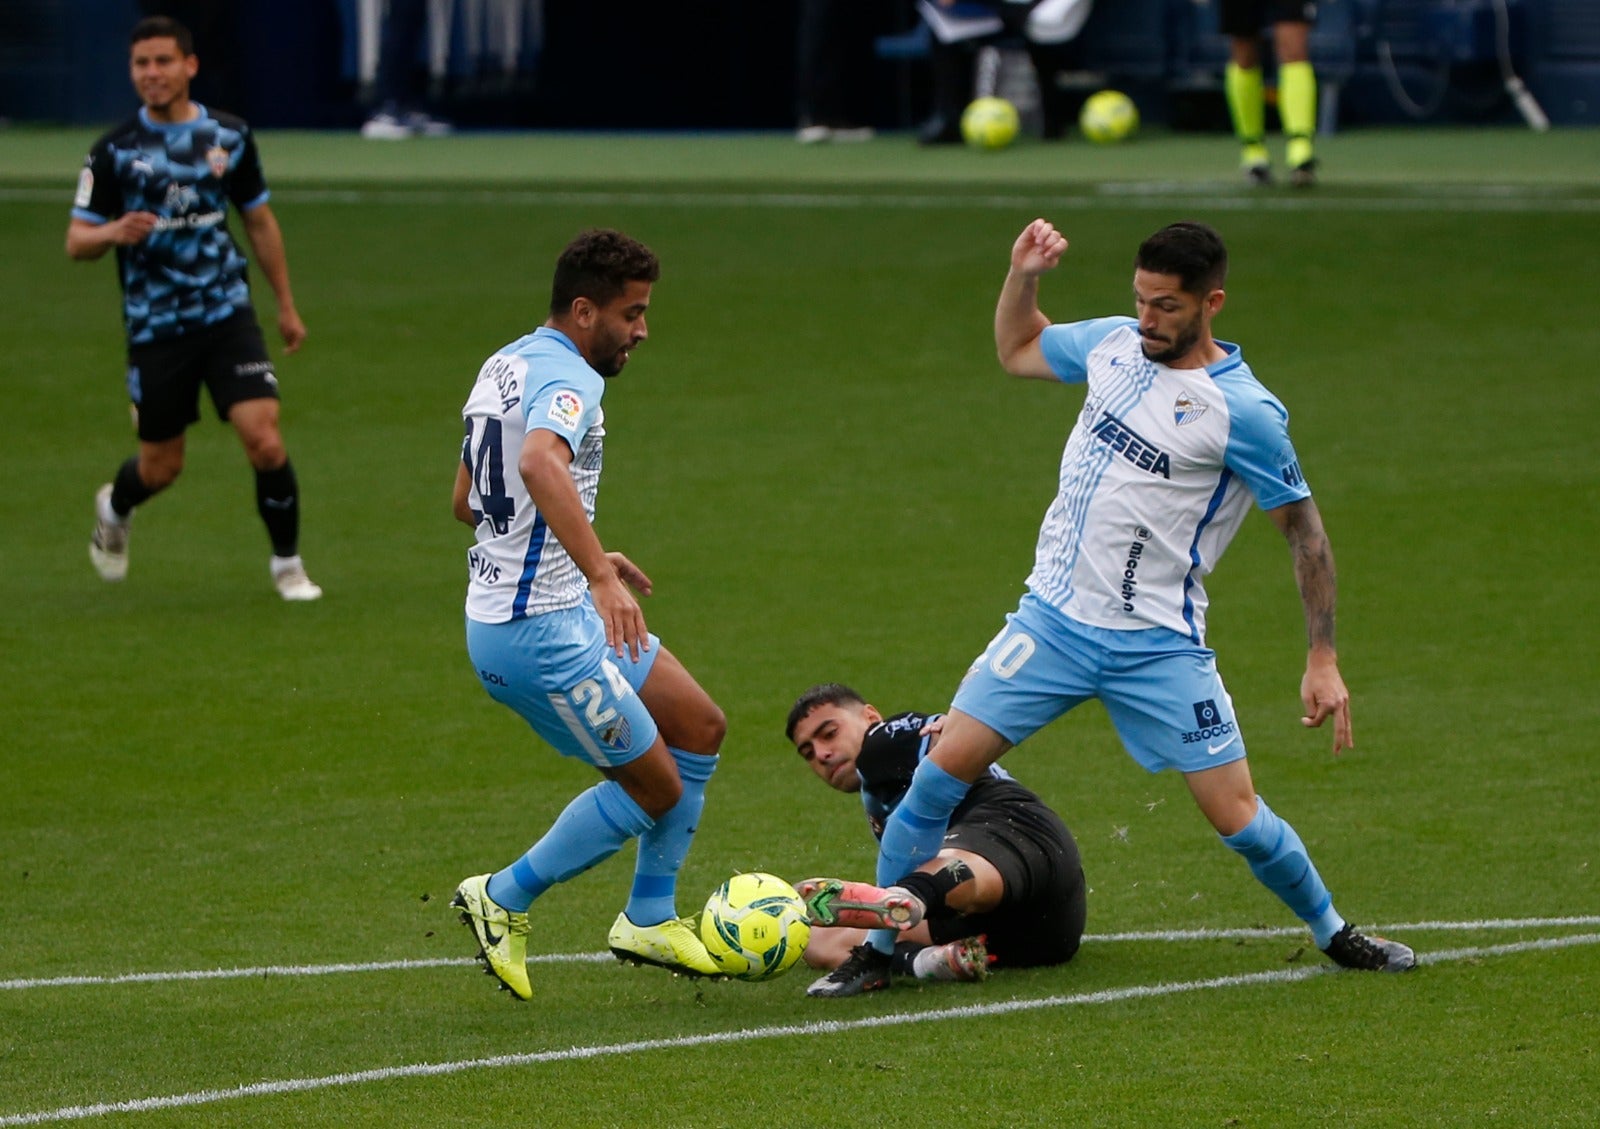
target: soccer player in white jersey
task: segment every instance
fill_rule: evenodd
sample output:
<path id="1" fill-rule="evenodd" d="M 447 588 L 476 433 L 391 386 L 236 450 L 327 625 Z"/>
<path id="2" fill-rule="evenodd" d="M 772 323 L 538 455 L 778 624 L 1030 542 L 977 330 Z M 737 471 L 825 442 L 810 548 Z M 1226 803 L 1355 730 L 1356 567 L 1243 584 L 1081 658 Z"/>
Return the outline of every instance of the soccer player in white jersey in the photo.
<path id="1" fill-rule="evenodd" d="M 610 931 L 609 946 L 619 958 L 694 976 L 719 972 L 690 924 L 676 916 L 676 877 L 690 846 L 725 731 L 723 712 L 648 628 L 636 594 L 649 595 L 652 582 L 627 556 L 605 550 L 592 527 L 605 433 L 601 402 L 607 379 L 618 374 L 647 334 L 646 315 L 660 266 L 650 249 L 619 232 L 594 229 L 573 239 L 556 262 L 549 317 L 542 327 L 500 349 L 484 363 L 464 409 L 465 435 L 453 493 L 454 515 L 476 530 L 476 545 L 468 552 L 467 641 L 472 664 L 489 695 L 516 711 L 558 752 L 590 763 L 606 779 L 577 796 L 528 852 L 500 870 L 464 879 L 452 901 L 474 933 L 485 967 L 521 1000 L 532 996 L 525 960 L 529 905 L 550 887 L 588 870 L 637 837 L 639 844 L 631 896 Z"/>
<path id="2" fill-rule="evenodd" d="M 1203 583 L 1255 500 L 1288 540 L 1308 630 L 1309 656 L 1301 687 L 1306 727 L 1333 720 L 1333 753 L 1353 745 L 1348 698 L 1335 652 L 1335 571 L 1329 543 L 1287 432 L 1287 412 L 1255 378 L 1237 345 L 1212 338 L 1212 321 L 1223 308 L 1227 255 L 1218 233 L 1201 223 L 1174 223 L 1146 239 L 1136 255 L 1133 289 L 1137 317 L 1111 317 L 1054 326 L 1038 307 L 1039 277 L 1057 267 L 1069 244 L 1051 224 L 1039 218 L 1017 237 L 995 315 L 995 340 L 1003 368 L 1017 376 L 1087 384 L 1086 399 L 1064 449 L 1057 495 L 1044 518 L 1024 599 L 961 682 L 939 743 L 920 764 L 881 837 L 877 879 L 885 905 L 903 902 L 905 892 L 888 885 L 937 853 L 950 815 L 979 774 L 1014 745 L 1090 697 L 1102 701 L 1130 755 L 1149 771 L 1176 768 L 1222 841 L 1245 859 L 1255 876 L 1309 926 L 1319 948 L 1341 967 L 1403 972 L 1416 964 L 1410 947 L 1356 931 L 1339 914 L 1299 835 L 1255 793 L 1234 708 L 1203 638 L 1207 600 Z M 869 936 L 880 952 L 892 947 L 894 932 L 880 928 Z M 851 897 L 870 900 L 864 884 L 852 884 Z M 917 915 L 901 913 L 897 926 L 910 929 Z"/>

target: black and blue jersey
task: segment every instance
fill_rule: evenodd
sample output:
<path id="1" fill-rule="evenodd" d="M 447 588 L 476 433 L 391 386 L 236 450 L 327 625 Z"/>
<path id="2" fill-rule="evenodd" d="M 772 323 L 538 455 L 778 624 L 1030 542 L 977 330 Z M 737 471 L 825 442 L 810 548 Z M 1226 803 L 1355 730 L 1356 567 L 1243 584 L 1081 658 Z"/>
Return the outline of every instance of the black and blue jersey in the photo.
<path id="1" fill-rule="evenodd" d="M 250 128 L 242 119 L 194 104 L 199 112 L 195 120 L 171 124 L 152 122 L 144 108 L 133 118 L 102 136 L 90 150 L 80 180 L 71 216 L 93 224 L 103 224 L 127 212 L 146 211 L 159 217 L 155 229 L 140 244 L 116 248 L 128 340 L 133 346 L 168 340 L 217 324 L 250 308 L 246 260 L 225 225 L 229 201 L 244 212 L 265 202 L 269 195 Z"/>
<path id="2" fill-rule="evenodd" d="M 923 726 L 943 715 L 907 711 L 884 719 L 872 725 L 864 735 L 855 765 L 861 782 L 861 797 L 868 820 L 875 836 L 881 839 L 885 823 L 908 789 L 915 769 L 931 748 L 931 737 L 922 733 Z M 952 826 L 977 804 L 991 799 L 994 785 L 1000 782 L 1016 784 L 1010 773 L 993 763 L 969 789 L 968 793 L 950 816 Z M 1038 799 L 1017 784 L 1016 788 L 1029 800 Z"/>

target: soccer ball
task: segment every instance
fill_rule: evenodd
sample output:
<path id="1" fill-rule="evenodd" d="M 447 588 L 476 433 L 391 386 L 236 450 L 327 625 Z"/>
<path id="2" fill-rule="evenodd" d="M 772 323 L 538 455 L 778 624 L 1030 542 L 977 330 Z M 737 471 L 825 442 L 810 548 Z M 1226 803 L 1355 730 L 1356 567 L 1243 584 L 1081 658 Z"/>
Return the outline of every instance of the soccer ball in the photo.
<path id="1" fill-rule="evenodd" d="M 1103 90 L 1091 96 L 1085 101 L 1080 114 L 1080 128 L 1087 139 L 1096 143 L 1114 143 L 1128 139 L 1138 130 L 1139 115 L 1136 105 L 1127 95 L 1115 90 Z"/>
<path id="2" fill-rule="evenodd" d="M 1020 131 L 1020 118 L 1014 105 L 1005 98 L 986 96 L 973 100 L 963 112 L 960 123 L 962 135 L 968 145 L 982 150 L 996 150 L 1006 147 L 1014 141 Z"/>
<path id="3" fill-rule="evenodd" d="M 751 981 L 768 980 L 780 975 L 799 962 L 809 937 L 810 927 L 802 900 L 790 884 L 768 873 L 753 872 L 734 875 L 720 886 L 707 901 L 700 923 L 701 938 L 714 962 L 730 977 Z"/>

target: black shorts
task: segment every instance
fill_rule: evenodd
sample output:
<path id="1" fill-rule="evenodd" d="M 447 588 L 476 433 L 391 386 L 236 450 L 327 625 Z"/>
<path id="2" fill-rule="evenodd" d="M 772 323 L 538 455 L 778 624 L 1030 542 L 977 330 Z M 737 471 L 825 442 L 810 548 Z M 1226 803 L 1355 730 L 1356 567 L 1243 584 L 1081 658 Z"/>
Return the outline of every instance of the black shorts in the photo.
<path id="1" fill-rule="evenodd" d="M 969 915 L 951 913 L 929 916 L 930 939 L 937 943 L 982 933 L 997 967 L 1026 967 L 1064 963 L 1077 952 L 1086 922 L 1086 885 L 1079 852 L 1071 833 L 1057 815 L 1030 791 L 1012 781 L 995 781 L 976 803 L 958 812 L 949 827 L 943 846 L 972 852 L 990 861 L 1004 878 L 1006 892 L 1000 905 L 989 913 Z"/>
<path id="2" fill-rule="evenodd" d="M 1220 0 L 1220 29 L 1223 34 L 1231 36 L 1258 36 L 1264 28 L 1283 22 L 1315 24 L 1316 4 L 1313 0 Z"/>
<path id="3" fill-rule="evenodd" d="M 205 385 L 219 419 L 226 421 L 233 405 L 249 399 L 278 398 L 277 381 L 262 333 L 253 312 L 246 309 L 211 327 L 167 340 L 128 347 L 128 392 L 135 411 L 139 439 L 157 443 L 180 435 L 199 418 L 199 389 Z"/>

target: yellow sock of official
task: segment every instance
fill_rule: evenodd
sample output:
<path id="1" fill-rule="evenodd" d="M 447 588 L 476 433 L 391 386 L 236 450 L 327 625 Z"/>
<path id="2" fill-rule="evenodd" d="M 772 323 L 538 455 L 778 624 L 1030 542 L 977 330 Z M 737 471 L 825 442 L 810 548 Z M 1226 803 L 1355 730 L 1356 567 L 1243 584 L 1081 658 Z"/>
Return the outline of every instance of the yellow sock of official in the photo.
<path id="1" fill-rule="evenodd" d="M 1313 137 L 1316 128 L 1317 94 L 1315 74 L 1311 62 L 1298 62 L 1281 65 L 1279 69 L 1279 94 L 1278 107 L 1285 134 L 1288 139 L 1287 162 L 1292 169 L 1298 167 L 1313 159 Z"/>
<path id="2" fill-rule="evenodd" d="M 1260 67 L 1245 69 L 1230 61 L 1225 69 L 1225 90 L 1235 133 L 1242 146 L 1242 163 L 1247 166 L 1268 164 L 1268 154 L 1264 144 L 1265 118 L 1265 95 L 1263 73 Z"/>

